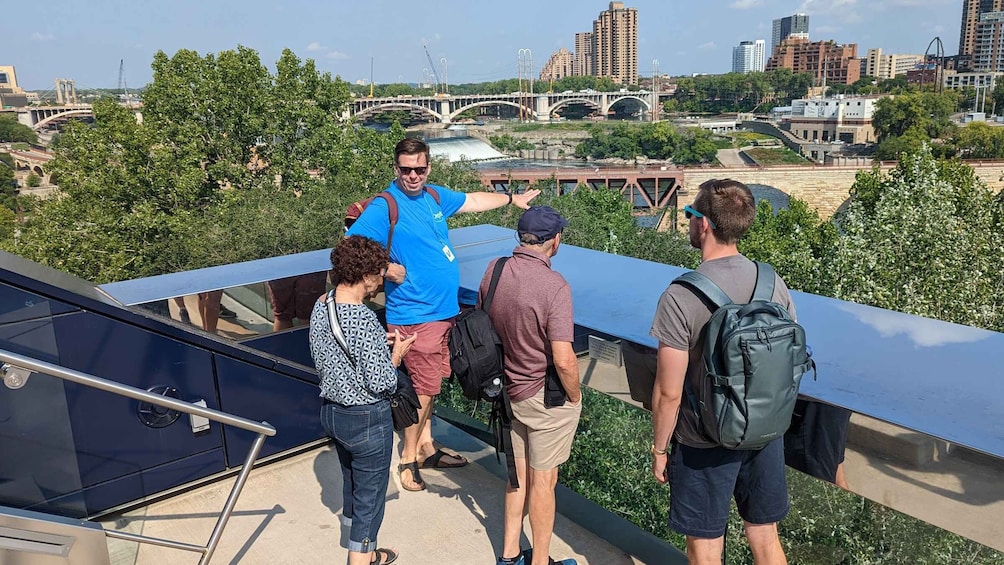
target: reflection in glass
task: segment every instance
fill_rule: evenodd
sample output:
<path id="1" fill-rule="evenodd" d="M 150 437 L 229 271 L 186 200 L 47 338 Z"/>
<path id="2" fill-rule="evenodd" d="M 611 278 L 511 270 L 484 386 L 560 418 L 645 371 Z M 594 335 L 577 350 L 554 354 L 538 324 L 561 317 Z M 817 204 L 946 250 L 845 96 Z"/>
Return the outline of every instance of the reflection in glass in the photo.
<path id="1" fill-rule="evenodd" d="M 273 325 L 273 331 L 279 331 L 293 327 L 295 319 L 299 321 L 300 325 L 308 323 L 314 303 L 325 291 L 327 279 L 325 272 L 318 272 L 269 281 L 267 287 L 272 305 Z"/>

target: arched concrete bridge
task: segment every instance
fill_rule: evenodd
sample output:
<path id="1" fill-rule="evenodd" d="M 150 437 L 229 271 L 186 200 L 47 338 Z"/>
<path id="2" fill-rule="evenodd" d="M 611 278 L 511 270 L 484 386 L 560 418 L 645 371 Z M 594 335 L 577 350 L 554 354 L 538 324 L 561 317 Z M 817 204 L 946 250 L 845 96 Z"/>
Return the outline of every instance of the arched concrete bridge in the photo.
<path id="1" fill-rule="evenodd" d="M 366 117 L 383 111 L 398 110 L 417 111 L 443 123 L 449 123 L 463 112 L 479 107 L 504 105 L 519 109 L 534 120 L 547 121 L 554 112 L 570 104 L 582 104 L 590 107 L 605 116 L 613 106 L 626 100 L 636 101 L 646 111 L 650 110 L 654 95 L 648 92 L 622 92 L 534 93 L 517 93 L 494 95 L 462 95 L 406 96 L 379 98 L 353 98 L 350 103 L 350 114 L 357 117 Z"/>
<path id="2" fill-rule="evenodd" d="M 24 125 L 31 127 L 34 131 L 39 131 L 54 122 L 64 120 L 71 117 L 76 117 L 93 116 L 93 111 L 91 105 L 87 104 L 74 104 L 76 105 L 52 106 L 34 106 L 17 108 L 18 122 Z"/>

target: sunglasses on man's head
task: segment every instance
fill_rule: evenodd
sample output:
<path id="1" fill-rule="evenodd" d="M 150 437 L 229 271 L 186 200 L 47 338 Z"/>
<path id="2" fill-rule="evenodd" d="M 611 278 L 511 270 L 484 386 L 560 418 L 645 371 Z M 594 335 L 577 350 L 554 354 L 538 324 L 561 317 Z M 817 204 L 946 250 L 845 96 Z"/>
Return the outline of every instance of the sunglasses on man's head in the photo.
<path id="1" fill-rule="evenodd" d="M 409 167 L 405 166 L 397 165 L 396 166 L 402 176 L 406 176 L 410 175 L 413 171 L 419 175 L 424 175 L 428 170 L 428 166 Z"/>
<path id="2" fill-rule="evenodd" d="M 685 217 L 689 220 L 693 217 L 703 218 L 707 221 L 710 226 L 712 230 L 716 229 L 715 223 L 703 214 L 697 211 L 689 205 L 686 205 L 684 208 Z"/>

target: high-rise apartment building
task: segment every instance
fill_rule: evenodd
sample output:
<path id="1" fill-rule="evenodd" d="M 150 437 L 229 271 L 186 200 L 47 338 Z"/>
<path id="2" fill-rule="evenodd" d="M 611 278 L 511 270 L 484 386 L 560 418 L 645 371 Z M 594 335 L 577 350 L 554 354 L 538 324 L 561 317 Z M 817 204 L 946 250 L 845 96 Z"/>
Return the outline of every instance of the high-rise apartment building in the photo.
<path id="1" fill-rule="evenodd" d="M 805 39 L 809 39 L 809 15 L 798 13 L 790 16 L 773 20 L 771 51 L 772 55 L 781 43 L 790 37 Z"/>
<path id="2" fill-rule="evenodd" d="M 1004 72 L 1004 11 L 982 12 L 975 34 L 973 52 L 970 59 L 970 67 L 977 72 Z"/>
<path id="3" fill-rule="evenodd" d="M 893 78 L 899 75 L 906 75 L 908 71 L 915 69 L 918 65 L 924 62 L 924 55 L 914 54 L 883 54 L 882 48 L 869 49 L 866 56 L 862 61 L 862 76 L 868 76 L 883 80 Z"/>
<path id="4" fill-rule="evenodd" d="M 977 27 L 979 26 L 981 13 L 1004 11 L 1004 0 L 963 0 L 963 5 L 959 46 L 959 54 L 964 66 L 975 53 Z"/>
<path id="5" fill-rule="evenodd" d="M 575 46 L 573 72 L 574 75 L 585 76 L 590 76 L 594 74 L 594 59 L 593 55 L 594 51 L 594 38 L 592 32 L 581 32 L 575 34 Z"/>
<path id="6" fill-rule="evenodd" d="M 796 73 L 805 72 L 811 73 L 818 84 L 851 84 L 860 79 L 861 63 L 857 56 L 857 44 L 837 44 L 832 41 L 809 42 L 800 38 L 788 38 L 780 44 L 766 65 L 767 71 L 783 68 L 789 69 Z"/>
<path id="7" fill-rule="evenodd" d="M 638 84 L 637 19 L 637 8 L 625 8 L 623 2 L 610 2 L 608 10 L 601 12 L 593 24 L 593 39 L 594 43 L 593 60 L 593 75 L 600 77 L 607 77 L 620 84 Z"/>
<path id="8" fill-rule="evenodd" d="M 733 49 L 733 57 L 732 72 L 739 73 L 761 72 L 765 69 L 766 55 L 765 57 L 766 43 L 764 39 L 752 41 L 743 41 Z"/>
<path id="9" fill-rule="evenodd" d="M 572 75 L 574 58 L 573 53 L 567 49 L 562 48 L 551 55 L 551 56 L 541 69 L 540 76 L 541 81 L 559 80 Z"/>

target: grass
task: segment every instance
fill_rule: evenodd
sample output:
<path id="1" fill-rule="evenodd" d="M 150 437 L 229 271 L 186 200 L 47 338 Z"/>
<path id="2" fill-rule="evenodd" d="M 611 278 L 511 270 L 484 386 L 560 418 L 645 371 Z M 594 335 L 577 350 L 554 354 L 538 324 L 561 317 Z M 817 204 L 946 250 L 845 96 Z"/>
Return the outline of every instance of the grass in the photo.
<path id="1" fill-rule="evenodd" d="M 808 162 L 805 158 L 786 147 L 782 148 L 774 148 L 756 147 L 750 149 L 744 150 L 744 153 L 755 161 L 759 165 L 767 166 L 783 164 L 807 164 Z"/>
<path id="2" fill-rule="evenodd" d="M 886 565 L 901 564 L 950 565 L 959 564 L 1004 565 L 1003 554 L 793 470 L 788 470 L 788 481 L 793 510 L 778 528 L 790 563 L 817 565 Z M 561 467 L 559 480 L 572 490 L 682 549 L 684 537 L 668 529 L 669 490 L 652 479 L 650 468 L 651 419 L 648 412 L 583 386 L 583 409 L 570 460 Z M 733 565 L 754 563 L 743 535 L 742 520 L 732 507 L 726 539 L 726 562 Z M 445 383 L 438 402 L 470 415 L 475 405 L 464 398 L 453 380 Z M 489 406 L 482 402 L 473 416 L 482 423 L 487 422 Z"/>

